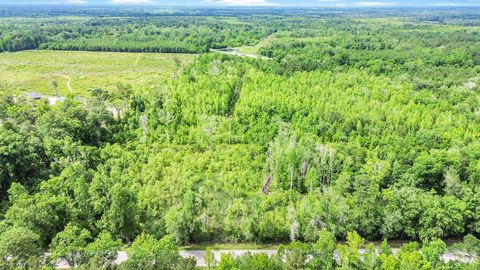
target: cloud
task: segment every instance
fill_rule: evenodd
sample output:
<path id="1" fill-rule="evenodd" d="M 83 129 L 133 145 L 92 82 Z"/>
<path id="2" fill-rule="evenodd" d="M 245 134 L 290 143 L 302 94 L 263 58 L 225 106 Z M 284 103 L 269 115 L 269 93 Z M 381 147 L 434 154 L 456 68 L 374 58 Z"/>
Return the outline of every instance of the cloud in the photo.
<path id="1" fill-rule="evenodd" d="M 45 4 L 73 4 L 71 5 L 78 4 L 87 4 L 87 0 L 53 0 L 51 1 L 45 1 L 44 5 Z M 18 3 L 18 1 L 17 2 L 11 1 L 12 2 L 7 1 L 7 4 L 11 3 L 13 4 Z M 27 4 L 37 4 L 35 1 L 35 3 L 27 2 Z M 20 1 L 21 4 L 23 2 L 21 1 Z M 1 3 L 1 0 L 0 1 Z"/>
<path id="2" fill-rule="evenodd" d="M 359 2 L 355 3 L 356 6 L 367 7 L 381 7 L 392 6 L 397 5 L 397 3 L 391 2 Z"/>
<path id="3" fill-rule="evenodd" d="M 152 0 L 111 0 L 110 3 L 115 4 L 147 4 L 154 3 L 154 1 Z"/>
<path id="4" fill-rule="evenodd" d="M 333 6 L 340 5 L 339 0 L 316 0 L 318 3 L 318 5 L 323 6 L 329 7 Z"/>
<path id="5" fill-rule="evenodd" d="M 279 4 L 271 2 L 267 0 L 206 0 L 201 3 L 217 5 L 221 5 L 240 6 L 278 6 Z"/>
<path id="6" fill-rule="evenodd" d="M 453 6 L 457 6 L 457 4 L 452 2 L 447 2 L 449 3 L 436 3 L 432 4 L 432 6 L 443 7 Z"/>

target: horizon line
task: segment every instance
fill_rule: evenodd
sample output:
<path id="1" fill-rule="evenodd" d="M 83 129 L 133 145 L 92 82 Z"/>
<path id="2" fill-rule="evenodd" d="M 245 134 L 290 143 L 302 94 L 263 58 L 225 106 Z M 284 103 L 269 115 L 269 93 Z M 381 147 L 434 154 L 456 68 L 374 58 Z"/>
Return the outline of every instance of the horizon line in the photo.
<path id="1" fill-rule="evenodd" d="M 384 9 L 407 8 L 466 8 L 464 7 L 473 8 L 480 8 L 480 5 L 464 5 L 460 4 L 456 5 L 403 5 L 381 6 L 365 6 L 353 5 L 331 6 L 312 5 L 312 6 L 304 5 L 306 6 L 286 5 L 275 5 L 271 6 L 267 5 L 263 6 L 255 5 L 248 6 L 244 5 L 216 5 L 194 4 L 187 5 L 177 4 L 144 3 L 129 4 L 111 3 L 104 3 L 100 4 L 90 3 L 45 3 L 41 4 L 35 3 L 0 3 L 0 6 L 51 6 L 80 7 L 159 7 L 170 8 L 174 7 L 179 8 L 231 8 L 236 9 L 240 8 L 245 9 L 271 9 L 294 8 L 312 8 L 335 9 Z"/>

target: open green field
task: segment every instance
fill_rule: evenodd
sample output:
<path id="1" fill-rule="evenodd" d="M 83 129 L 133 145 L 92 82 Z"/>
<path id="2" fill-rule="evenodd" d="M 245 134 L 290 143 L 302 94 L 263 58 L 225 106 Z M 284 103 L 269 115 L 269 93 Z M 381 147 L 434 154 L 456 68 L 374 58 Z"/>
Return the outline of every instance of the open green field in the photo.
<path id="1" fill-rule="evenodd" d="M 277 33 L 275 33 L 270 35 L 256 44 L 257 45 L 248 46 L 244 46 L 236 48 L 239 52 L 245 54 L 258 55 L 259 53 L 259 49 L 263 47 L 268 46 L 272 43 L 273 40 L 277 38 Z"/>
<path id="2" fill-rule="evenodd" d="M 0 53 L 0 83 L 5 84 L 11 89 L 49 94 L 56 94 L 63 95 L 69 92 L 67 83 L 70 79 L 70 88 L 78 95 L 86 96 L 91 88 L 98 87 L 108 90 L 114 90 L 117 83 L 131 84 L 135 90 L 145 87 L 163 76 L 171 76 L 184 65 L 190 63 L 197 56 L 190 54 L 131 53 L 101 52 L 55 51 L 25 51 L 13 53 Z M 56 80 L 57 88 L 51 82 Z"/>

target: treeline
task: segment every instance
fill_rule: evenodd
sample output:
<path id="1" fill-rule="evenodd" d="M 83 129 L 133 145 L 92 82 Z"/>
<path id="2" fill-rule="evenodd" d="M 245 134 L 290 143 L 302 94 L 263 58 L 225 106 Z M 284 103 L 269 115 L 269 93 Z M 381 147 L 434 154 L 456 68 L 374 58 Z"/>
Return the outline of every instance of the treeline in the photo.
<path id="1" fill-rule="evenodd" d="M 271 256 L 264 253 L 249 253 L 236 257 L 229 253 L 222 253 L 219 262 L 210 249 L 206 250 L 204 259 L 207 267 L 197 267 L 197 261 L 194 257 L 182 258 L 172 236 L 166 236 L 159 240 L 148 234 L 140 234 L 128 249 L 128 259 L 122 263 L 116 262 L 121 246 L 121 242 L 114 240 L 109 233 L 101 233 L 93 239 L 88 231 L 69 224 L 64 231 L 55 237 L 51 245 L 51 254 L 43 253 L 38 241 L 38 235 L 27 229 L 19 227 L 11 228 L 0 235 L 0 266 L 4 269 L 54 269 L 59 261 L 66 262 L 71 268 L 80 269 L 142 270 L 146 269 L 163 270 L 192 270 L 196 269 L 241 270 L 303 270 L 356 269 L 389 270 L 418 269 L 426 270 L 451 269 L 475 270 L 480 266 L 480 262 L 476 258 L 480 253 L 480 240 L 470 235 L 465 236 L 464 241 L 448 248 L 442 240 L 425 241 L 421 246 L 416 242 L 405 243 L 395 251 L 385 240 L 378 246 L 367 244 L 363 238 L 355 232 L 348 233 L 346 242 L 338 244 L 333 234 L 326 230 L 319 231 L 319 239 L 313 244 L 294 241 L 287 245 L 280 245 L 275 255 Z M 458 260 L 444 259 L 445 252 L 449 251 Z"/>
<path id="2" fill-rule="evenodd" d="M 100 16 L 82 17 L 78 20 L 74 19 L 53 17 L 54 19 L 40 17 L 14 18 L 7 18 L 0 23 L 0 51 L 7 51 L 11 52 L 34 49 L 73 50 L 131 52 L 197 53 L 207 52 L 209 48 L 223 48 L 254 44 L 274 31 L 272 27 L 243 22 L 236 18 L 181 16 L 164 16 L 104 18 Z"/>
<path id="3" fill-rule="evenodd" d="M 477 262 L 465 263 L 471 259 L 470 254 L 462 258 L 465 262 L 444 262 L 443 255 L 447 247 L 443 241 L 437 240 L 426 242 L 420 247 L 418 243 L 413 242 L 402 245 L 395 253 L 385 240 L 378 247 L 371 244 L 366 244 L 364 239 L 355 232 L 348 233 L 347 240 L 344 244 L 337 244 L 334 235 L 328 231 L 324 230 L 319 233 L 319 240 L 312 244 L 297 242 L 293 242 L 286 246 L 280 246 L 275 256 L 269 257 L 264 254 L 248 254 L 235 258 L 230 254 L 223 254 L 219 263 L 207 254 L 208 269 L 232 270 L 237 269 L 245 270 L 252 269 L 270 270 L 299 269 L 321 270 L 336 269 L 414 269 L 475 269 L 479 266 Z M 474 253 L 478 252 L 478 246 L 479 240 L 472 236 L 466 236 L 464 243 L 455 245 L 454 248 L 459 252 Z"/>
<path id="4" fill-rule="evenodd" d="M 206 53 L 210 49 L 206 46 L 203 48 L 185 45 L 180 47 L 168 41 L 161 41 L 143 42 L 123 42 L 115 45 L 109 44 L 110 40 L 90 40 L 86 41 L 55 42 L 53 42 L 42 44 L 38 47 L 39 49 L 58 50 L 78 51 L 121 52 L 138 52 L 161 53 Z"/>
<path id="5" fill-rule="evenodd" d="M 402 75 L 407 74 L 421 85 L 427 84 L 426 78 L 439 80 L 439 84 L 431 85 L 432 89 L 441 87 L 442 84 L 451 84 L 453 79 L 463 77 L 460 73 L 467 72 L 473 77 L 477 74 L 480 57 L 478 53 L 479 31 L 478 27 L 470 27 L 458 28 L 447 26 L 412 24 L 408 22 L 393 26 L 388 22 L 375 23 L 376 20 L 364 20 L 362 21 L 331 21 L 319 22 L 313 27 L 303 29 L 304 33 L 296 31 L 284 33 L 270 45 L 260 49 L 260 54 L 274 59 L 277 63 L 276 72 L 283 74 L 290 74 L 303 71 L 324 70 L 344 70 L 349 68 L 364 69 L 376 74 Z"/>
<path id="6" fill-rule="evenodd" d="M 0 35 L 0 52 L 13 52 L 25 50 L 30 50 L 39 48 L 40 44 L 45 40 L 45 37 L 30 33 L 9 33 L 5 35 Z"/>

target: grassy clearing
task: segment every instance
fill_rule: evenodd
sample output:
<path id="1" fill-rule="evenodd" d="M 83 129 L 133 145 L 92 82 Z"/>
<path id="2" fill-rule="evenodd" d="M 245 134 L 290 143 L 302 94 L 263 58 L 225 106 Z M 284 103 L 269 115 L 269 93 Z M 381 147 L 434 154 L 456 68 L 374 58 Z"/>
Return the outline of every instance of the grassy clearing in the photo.
<path id="1" fill-rule="evenodd" d="M 239 52 L 245 54 L 258 55 L 258 52 L 260 48 L 264 47 L 269 46 L 276 37 L 277 33 L 275 33 L 265 38 L 259 42 L 255 45 L 251 46 L 244 46 L 236 48 Z"/>
<path id="2" fill-rule="evenodd" d="M 180 54 L 138 53 L 92 52 L 62 51 L 26 51 L 14 53 L 0 53 L 0 82 L 12 88 L 22 91 L 30 91 L 48 94 L 58 94 L 63 95 L 68 93 L 66 76 L 70 78 L 70 84 L 77 95 L 88 96 L 88 90 L 95 87 L 99 87 L 108 90 L 114 90 L 117 83 L 129 83 L 137 90 L 147 86 L 163 76 L 172 76 L 180 67 L 192 62 L 196 55 Z M 57 82 L 57 90 L 52 87 L 52 80 Z"/>

